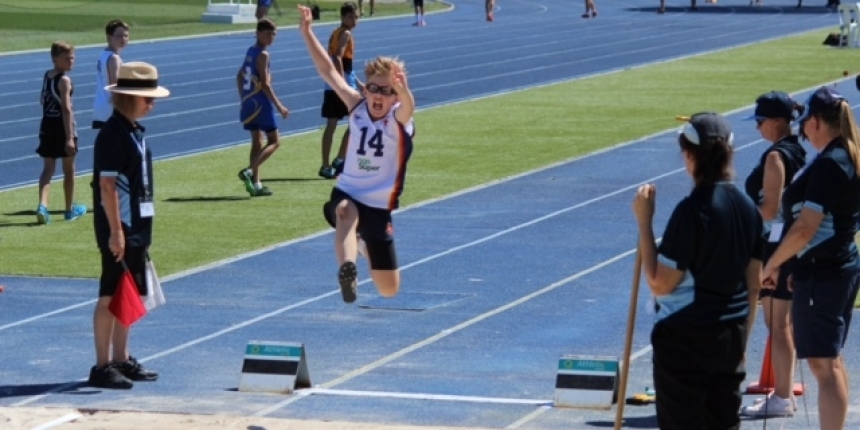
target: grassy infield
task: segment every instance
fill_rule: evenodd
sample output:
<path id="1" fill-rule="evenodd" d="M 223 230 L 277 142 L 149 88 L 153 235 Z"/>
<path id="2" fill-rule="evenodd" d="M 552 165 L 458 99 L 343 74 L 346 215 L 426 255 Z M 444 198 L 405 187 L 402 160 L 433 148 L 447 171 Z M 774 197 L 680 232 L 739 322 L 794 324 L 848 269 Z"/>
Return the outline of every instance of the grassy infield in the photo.
<path id="1" fill-rule="evenodd" d="M 417 140 L 403 205 L 422 201 L 676 126 L 674 115 L 707 109 L 725 111 L 748 105 L 762 92 L 775 88 L 794 91 L 837 79 L 845 71 L 859 68 L 853 52 L 822 47 L 824 32 L 819 31 L 752 46 L 485 99 L 417 112 L 416 121 L 423 131 Z M 320 207 L 332 184 L 314 176 L 320 136 L 317 132 L 285 139 L 291 157 L 276 155 L 265 167 L 264 175 L 275 194 L 272 198 L 248 199 L 234 175 L 236 163 L 247 159 L 246 146 L 155 163 L 158 184 L 157 219 L 153 255 L 163 276 L 328 228 L 320 215 Z M 36 187 L 1 193 L 3 205 L 0 215 L 0 274 L 95 277 L 98 266 L 90 219 L 67 223 L 60 221 L 45 227 L 33 227 Z M 40 37 L 7 25 L 24 19 L 8 19 L 0 6 L 0 38 L 22 40 L 20 48 L 45 46 Z M 166 24 L 149 32 L 135 27 L 135 38 L 212 29 L 208 26 Z M 91 202 L 87 176 L 79 180 L 78 201 Z M 95 34 L 104 22 L 103 15 L 81 29 Z M 147 0 L 151 3 L 193 3 L 189 0 Z M 60 201 L 61 185 L 54 185 L 52 201 Z M 61 21 L 38 14 L 55 29 Z M 151 18 L 135 21 L 150 26 L 162 21 Z M 505 118 L 504 127 L 499 127 L 498 117 Z M 175 6 L 180 11 L 192 6 Z M 200 10 L 194 7 L 195 20 Z"/>

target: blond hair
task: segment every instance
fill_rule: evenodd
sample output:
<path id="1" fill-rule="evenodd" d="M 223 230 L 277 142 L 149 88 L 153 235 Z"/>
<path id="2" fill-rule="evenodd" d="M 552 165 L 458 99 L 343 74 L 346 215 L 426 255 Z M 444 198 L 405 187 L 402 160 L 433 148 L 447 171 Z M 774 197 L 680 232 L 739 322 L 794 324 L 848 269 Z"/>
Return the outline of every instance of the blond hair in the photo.
<path id="1" fill-rule="evenodd" d="M 393 70 L 397 69 L 406 75 L 405 63 L 401 60 L 397 58 L 379 56 L 369 61 L 365 65 L 365 75 L 367 80 L 374 76 L 387 77 L 393 77 Z"/>
<path id="2" fill-rule="evenodd" d="M 846 149 L 854 165 L 858 176 L 860 176 L 860 130 L 855 119 L 850 105 L 845 99 L 840 102 L 838 113 L 838 127 L 841 134 L 846 143 Z"/>
<path id="3" fill-rule="evenodd" d="M 111 94 L 111 101 L 114 108 L 128 118 L 133 118 L 134 111 L 136 106 L 136 100 L 137 96 L 115 92 Z"/>
<path id="4" fill-rule="evenodd" d="M 61 41 L 56 41 L 52 43 L 51 47 L 50 52 L 52 58 L 56 58 L 66 53 L 74 51 L 74 47 L 69 43 L 65 41 L 59 40 Z"/>

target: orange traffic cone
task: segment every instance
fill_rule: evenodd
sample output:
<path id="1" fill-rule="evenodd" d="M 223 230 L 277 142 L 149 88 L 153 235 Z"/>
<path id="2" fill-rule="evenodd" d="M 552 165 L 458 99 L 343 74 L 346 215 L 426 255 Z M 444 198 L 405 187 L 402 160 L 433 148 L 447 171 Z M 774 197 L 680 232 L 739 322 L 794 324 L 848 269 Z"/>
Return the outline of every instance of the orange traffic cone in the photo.
<path id="1" fill-rule="evenodd" d="M 751 383 L 746 390 L 746 394 L 769 394 L 774 390 L 775 384 L 775 377 L 772 365 L 771 356 L 771 340 L 769 336 L 766 343 L 766 347 L 758 383 Z M 803 395 L 803 385 L 799 383 L 795 383 L 793 387 L 793 393 L 796 395 Z"/>

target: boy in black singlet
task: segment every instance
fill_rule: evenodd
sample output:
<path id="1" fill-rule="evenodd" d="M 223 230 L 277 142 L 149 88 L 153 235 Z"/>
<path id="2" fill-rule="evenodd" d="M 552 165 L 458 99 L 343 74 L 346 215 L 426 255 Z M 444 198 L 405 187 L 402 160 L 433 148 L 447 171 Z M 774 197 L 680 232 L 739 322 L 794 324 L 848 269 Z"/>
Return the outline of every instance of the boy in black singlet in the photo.
<path id="1" fill-rule="evenodd" d="M 65 207 L 64 218 L 68 220 L 75 220 L 86 213 L 86 206 L 74 203 L 75 156 L 77 152 L 77 133 L 71 99 L 74 90 L 71 80 L 66 74 L 74 65 L 74 48 L 66 42 L 58 41 L 51 45 L 51 54 L 54 67 L 45 73 L 40 97 L 43 113 L 39 134 L 39 145 L 36 151 L 43 159 L 43 170 L 39 179 L 39 205 L 36 211 L 38 224 L 50 224 L 50 215 L 48 211 L 48 199 L 51 180 L 55 171 L 57 157 L 62 159 L 64 178 Z"/>

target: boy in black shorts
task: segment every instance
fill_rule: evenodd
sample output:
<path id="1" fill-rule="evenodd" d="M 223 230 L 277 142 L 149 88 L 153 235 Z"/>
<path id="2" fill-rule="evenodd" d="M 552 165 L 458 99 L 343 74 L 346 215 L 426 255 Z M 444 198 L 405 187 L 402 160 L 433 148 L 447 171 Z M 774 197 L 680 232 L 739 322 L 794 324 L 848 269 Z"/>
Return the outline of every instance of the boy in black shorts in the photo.
<path id="1" fill-rule="evenodd" d="M 54 67 L 44 74 L 40 100 L 43 112 L 39 135 L 39 145 L 36 151 L 43 159 L 43 170 L 39 179 L 39 204 L 36 211 L 38 224 L 50 224 L 50 215 L 48 211 L 48 199 L 51 181 L 55 171 L 57 158 L 62 159 L 64 178 L 65 207 L 64 218 L 68 220 L 75 220 L 87 212 L 86 206 L 74 203 L 75 158 L 77 151 L 77 135 L 72 103 L 73 86 L 70 78 L 66 75 L 74 65 L 74 48 L 66 42 L 58 41 L 51 45 L 51 56 Z"/>

